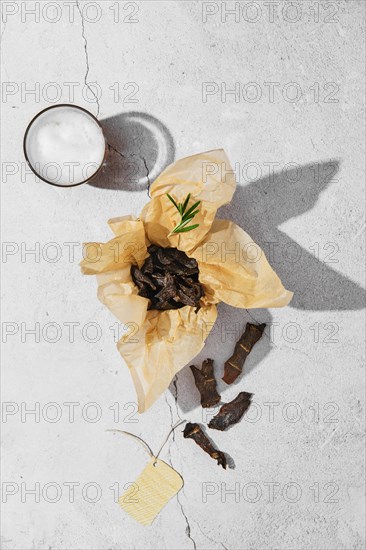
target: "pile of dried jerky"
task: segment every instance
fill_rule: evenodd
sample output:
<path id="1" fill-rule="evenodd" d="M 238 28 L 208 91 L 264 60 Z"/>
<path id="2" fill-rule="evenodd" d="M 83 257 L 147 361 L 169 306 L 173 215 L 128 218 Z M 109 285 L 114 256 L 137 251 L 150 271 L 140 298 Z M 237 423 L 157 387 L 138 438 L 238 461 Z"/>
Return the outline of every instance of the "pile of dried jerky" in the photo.
<path id="1" fill-rule="evenodd" d="M 225 362 L 225 367 L 223 379 L 227 384 L 233 383 L 241 373 L 246 359 L 255 344 L 261 338 L 266 324 L 256 325 L 248 323 L 244 333 L 236 344 L 233 355 Z M 240 421 L 244 414 L 249 408 L 253 394 L 245 392 L 240 392 L 235 399 L 228 403 L 224 403 L 220 408 L 218 413 L 210 421 L 208 425 L 209 428 L 223 431 Z M 213 407 L 220 402 L 221 398 L 217 390 L 216 380 L 214 374 L 213 359 L 205 359 L 200 370 L 194 364 L 190 367 L 192 371 L 196 385 L 201 397 L 201 405 L 205 408 Z M 199 424 L 195 423 L 187 423 L 183 433 L 184 437 L 193 439 L 203 450 L 216 460 L 225 470 L 227 466 L 227 461 L 225 453 L 216 449 Z"/>
<path id="2" fill-rule="evenodd" d="M 149 255 L 140 269 L 134 264 L 131 268 L 131 276 L 139 291 L 139 295 L 149 299 L 148 309 L 164 310 L 181 308 L 187 305 L 195 307 L 197 312 L 200 306 L 200 299 L 204 295 L 202 286 L 199 281 L 199 271 L 197 261 L 176 248 L 167 248 L 151 245 L 148 249 Z M 233 355 L 225 362 L 223 381 L 228 384 L 232 384 L 242 372 L 245 361 L 256 342 L 260 339 L 266 324 L 256 325 L 248 323 L 243 334 L 236 344 Z M 208 425 L 209 428 L 223 431 L 240 421 L 250 405 L 252 397 L 252 393 L 240 392 L 235 399 L 228 403 L 222 404 L 217 415 L 212 418 Z M 191 368 L 196 385 L 200 393 L 202 407 L 213 407 L 221 401 L 217 388 L 212 359 L 205 359 L 200 370 L 192 364 Z M 224 453 L 216 449 L 200 425 L 196 423 L 187 423 L 183 433 L 185 438 L 191 438 L 220 465 L 226 469 L 227 465 L 227 459 Z"/>
<path id="3" fill-rule="evenodd" d="M 136 266 L 131 266 L 131 275 L 134 282 L 139 289 L 139 295 L 148 298 L 150 301 L 148 309 L 164 310 L 171 309 L 177 309 L 187 305 L 195 307 L 197 312 L 200 306 L 200 300 L 203 295 L 203 289 L 198 279 L 199 271 L 197 261 L 193 258 L 189 258 L 184 252 L 174 248 L 165 248 L 152 245 L 148 248 L 149 256 L 140 269 Z"/>

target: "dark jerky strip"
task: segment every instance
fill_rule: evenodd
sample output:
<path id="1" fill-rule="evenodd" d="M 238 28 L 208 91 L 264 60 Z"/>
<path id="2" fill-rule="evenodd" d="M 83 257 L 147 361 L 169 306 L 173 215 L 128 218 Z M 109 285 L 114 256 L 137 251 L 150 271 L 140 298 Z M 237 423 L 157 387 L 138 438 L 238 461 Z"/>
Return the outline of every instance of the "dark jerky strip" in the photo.
<path id="1" fill-rule="evenodd" d="M 201 406 L 205 408 L 212 407 L 217 404 L 220 400 L 220 396 L 217 391 L 216 384 L 216 380 L 214 376 L 213 359 L 207 359 L 202 363 L 202 367 L 203 368 L 199 369 L 193 365 L 190 366 L 195 380 L 195 383 L 200 393 L 201 397 Z"/>
<path id="2" fill-rule="evenodd" d="M 203 295 L 203 290 L 198 278 L 199 274 L 198 263 L 194 258 L 189 258 L 184 252 L 174 248 L 164 248 L 153 245 L 148 248 L 149 255 L 140 269 L 136 266 L 131 266 L 131 273 L 132 279 L 138 288 L 138 294 L 149 299 L 149 304 L 148 309 L 155 309 L 159 310 L 176 309 L 186 306 L 190 306 L 195 307 L 196 313 L 200 307 L 200 300 Z"/>
<path id="3" fill-rule="evenodd" d="M 227 429 L 231 425 L 238 423 L 244 414 L 248 409 L 251 403 L 251 399 L 253 394 L 245 392 L 240 392 L 236 398 L 230 402 L 223 405 L 216 416 L 212 418 L 208 425 L 210 428 L 220 430 L 222 431 Z"/>
<path id="4" fill-rule="evenodd" d="M 233 355 L 225 362 L 225 366 L 223 380 L 228 384 L 233 383 L 241 373 L 246 359 L 255 344 L 262 336 L 266 324 L 255 325 L 250 323 L 247 323 L 245 331 L 236 344 Z"/>
<path id="5" fill-rule="evenodd" d="M 214 448 L 212 444 L 206 435 L 202 430 L 200 425 L 196 423 L 187 423 L 183 432 L 184 438 L 190 438 L 194 440 L 202 449 L 204 451 L 209 454 L 211 458 L 217 460 L 218 465 L 221 465 L 225 470 L 227 466 L 227 461 L 226 457 L 224 453 Z"/>
<path id="6" fill-rule="evenodd" d="M 136 266 L 132 266 L 131 269 L 131 274 L 135 282 L 139 288 L 143 288 L 145 286 L 143 285 L 148 285 L 152 290 L 156 290 L 156 286 L 152 280 L 151 281 L 150 277 L 140 270 Z"/>

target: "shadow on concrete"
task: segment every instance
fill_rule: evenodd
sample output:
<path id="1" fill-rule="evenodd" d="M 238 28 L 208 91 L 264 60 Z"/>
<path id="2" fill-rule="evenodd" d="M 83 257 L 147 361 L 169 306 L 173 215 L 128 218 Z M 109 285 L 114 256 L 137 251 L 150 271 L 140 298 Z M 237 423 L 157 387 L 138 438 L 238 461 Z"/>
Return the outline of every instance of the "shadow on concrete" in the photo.
<path id="1" fill-rule="evenodd" d="M 365 291 L 358 285 L 336 271 L 338 247 L 336 242 L 325 243 L 319 238 L 319 255 L 315 246 L 314 252 L 303 248 L 285 233 L 278 228 L 279 225 L 312 209 L 316 203 L 321 193 L 326 190 L 339 170 L 339 160 L 331 160 L 318 164 L 309 164 L 289 171 L 276 173 L 243 186 L 238 186 L 231 203 L 221 208 L 217 217 L 230 219 L 247 231 L 253 239 L 264 251 L 271 265 L 280 277 L 285 287 L 295 293 L 290 307 L 301 310 L 320 311 L 357 310 L 364 308 L 365 298 Z M 235 342 L 244 330 L 247 322 L 272 323 L 273 319 L 268 309 L 246 310 L 236 309 L 225 304 L 218 304 L 219 315 L 215 325 L 207 339 L 205 347 L 193 362 L 199 366 L 204 358 L 211 357 L 215 360 L 215 375 L 218 382 L 218 389 L 225 403 L 225 390 L 229 387 L 222 381 L 224 361 L 232 354 Z M 170 387 L 183 413 L 199 407 L 199 394 L 195 387 L 192 374 L 189 368 L 185 366 Z M 245 372 L 237 379 L 238 393 L 244 389 L 245 374 L 254 369 L 270 351 L 271 346 L 269 330 L 265 329 L 265 336 L 256 344 L 245 364 Z M 303 219 L 301 223 L 306 233 L 306 224 Z"/>
<path id="2" fill-rule="evenodd" d="M 290 171 L 276 173 L 269 177 L 258 180 L 245 186 L 238 186 L 231 204 L 221 208 L 218 215 L 223 218 L 229 218 L 242 227 L 250 234 L 254 241 L 262 247 L 271 265 L 282 280 L 284 286 L 294 292 L 294 297 L 291 303 L 291 307 L 302 310 L 318 311 L 355 310 L 363 308 L 365 293 L 362 287 L 351 281 L 336 270 L 339 259 L 339 248 L 336 239 L 325 243 L 319 236 L 319 243 L 309 243 L 309 251 L 303 248 L 277 227 L 295 217 L 302 215 L 313 208 L 322 192 L 326 189 L 339 170 L 339 160 L 330 160 L 320 164 L 309 164 Z M 301 221 L 305 234 L 307 230 L 306 223 Z"/>
<path id="3" fill-rule="evenodd" d="M 139 191 L 148 190 L 150 183 L 174 160 L 175 152 L 174 140 L 170 132 L 165 125 L 151 115 L 139 112 L 126 112 L 100 121 L 108 144 L 108 152 L 105 164 L 102 169 L 94 179 L 89 182 L 90 186 L 106 189 L 116 190 Z"/>

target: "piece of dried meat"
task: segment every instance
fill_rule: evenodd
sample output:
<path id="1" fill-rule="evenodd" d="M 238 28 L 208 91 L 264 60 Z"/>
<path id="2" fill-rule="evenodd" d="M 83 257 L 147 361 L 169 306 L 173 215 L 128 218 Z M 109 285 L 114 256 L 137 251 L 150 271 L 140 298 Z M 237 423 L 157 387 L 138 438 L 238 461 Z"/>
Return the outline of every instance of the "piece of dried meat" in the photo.
<path id="1" fill-rule="evenodd" d="M 148 248 L 149 255 L 140 269 L 136 266 L 131 266 L 131 276 L 134 282 L 139 289 L 138 294 L 149 299 L 149 304 L 148 309 L 155 309 L 159 310 L 176 309 L 188 305 L 195 308 L 196 313 L 200 307 L 200 300 L 203 295 L 203 289 L 198 279 L 199 271 L 197 261 L 193 258 L 189 258 L 184 252 L 174 248 L 165 248 L 152 245 Z"/>
<path id="2" fill-rule="evenodd" d="M 194 440 L 196 444 L 200 446 L 202 450 L 209 454 L 211 458 L 217 460 L 218 465 L 221 465 L 225 470 L 227 466 L 227 461 L 226 457 L 224 453 L 214 448 L 211 442 L 203 431 L 200 425 L 196 423 L 187 423 L 185 427 L 183 432 L 184 438 L 190 438 Z"/>
<path id="3" fill-rule="evenodd" d="M 251 403 L 252 396 L 253 394 L 245 392 L 240 392 L 236 398 L 230 402 L 222 405 L 217 415 L 212 418 L 208 424 L 209 428 L 216 429 L 222 431 L 226 430 L 229 427 L 239 422 L 244 414 L 248 409 Z"/>
<path id="4" fill-rule="evenodd" d="M 238 377 L 241 373 L 246 359 L 255 344 L 261 337 L 266 326 L 266 324 L 255 325 L 251 323 L 247 323 L 245 331 L 236 344 L 233 355 L 225 362 L 223 381 L 231 385 Z"/>
<path id="5" fill-rule="evenodd" d="M 191 364 L 190 368 L 193 374 L 196 386 L 200 393 L 201 397 L 201 406 L 205 408 L 212 407 L 217 404 L 220 400 L 220 396 L 217 391 L 217 387 L 216 380 L 214 374 L 213 359 L 207 359 L 203 361 L 201 369 L 199 369 L 195 366 Z"/>

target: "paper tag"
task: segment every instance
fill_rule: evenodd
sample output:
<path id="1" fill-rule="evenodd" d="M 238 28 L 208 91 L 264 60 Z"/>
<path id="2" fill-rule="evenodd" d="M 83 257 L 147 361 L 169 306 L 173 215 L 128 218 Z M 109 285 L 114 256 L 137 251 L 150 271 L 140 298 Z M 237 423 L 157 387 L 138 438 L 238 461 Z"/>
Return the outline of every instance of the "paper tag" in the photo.
<path id="1" fill-rule="evenodd" d="M 136 480 L 119 499 L 119 503 L 123 509 L 136 520 L 143 525 L 150 525 L 163 508 L 172 497 L 176 495 L 183 485 L 183 478 L 170 466 L 162 460 L 152 457 L 150 461 Z"/>

